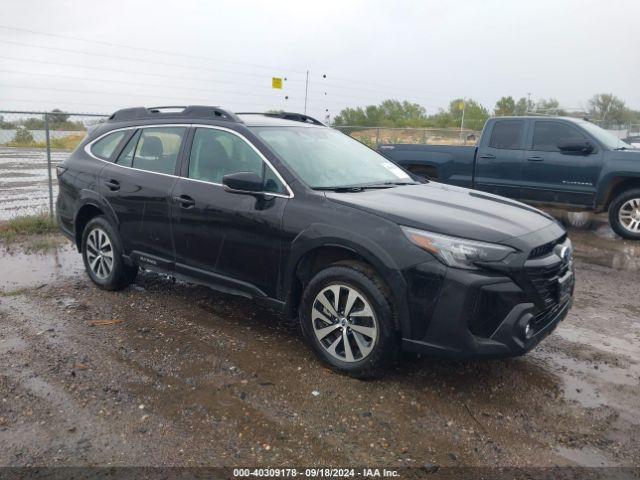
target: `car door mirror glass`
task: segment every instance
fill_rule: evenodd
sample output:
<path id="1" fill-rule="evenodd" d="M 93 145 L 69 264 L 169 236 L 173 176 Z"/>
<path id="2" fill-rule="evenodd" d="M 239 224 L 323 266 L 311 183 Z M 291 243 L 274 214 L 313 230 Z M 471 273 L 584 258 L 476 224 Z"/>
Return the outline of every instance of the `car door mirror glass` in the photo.
<path id="1" fill-rule="evenodd" d="M 263 190 L 263 178 L 254 172 L 238 172 L 225 175 L 222 182 L 225 189 L 230 192 L 237 193 L 261 193 Z"/>
<path id="2" fill-rule="evenodd" d="M 589 155 L 593 150 L 593 146 L 587 141 L 583 141 L 572 140 L 566 141 L 559 142 L 557 146 L 560 152 L 568 154 L 576 154 Z"/>

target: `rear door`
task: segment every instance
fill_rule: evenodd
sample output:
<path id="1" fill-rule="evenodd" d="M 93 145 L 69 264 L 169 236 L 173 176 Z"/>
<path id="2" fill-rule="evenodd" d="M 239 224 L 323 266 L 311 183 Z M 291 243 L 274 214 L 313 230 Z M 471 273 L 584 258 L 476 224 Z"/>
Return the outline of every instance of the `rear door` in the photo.
<path id="1" fill-rule="evenodd" d="M 523 171 L 523 199 L 533 201 L 589 206 L 593 203 L 596 191 L 596 186 L 602 163 L 602 150 L 598 148 L 586 155 L 573 152 L 562 153 L 557 146 L 562 142 L 589 140 L 588 136 L 577 127 L 567 122 L 540 119 L 533 121 L 533 127 L 528 143 L 529 149 L 526 153 L 526 159 Z M 590 141 L 595 146 L 596 142 Z"/>
<path id="2" fill-rule="evenodd" d="M 513 198 L 520 198 L 521 194 L 520 187 L 522 175 L 522 169 L 524 158 L 524 147 L 526 128 L 526 122 L 522 119 L 500 119 L 494 121 L 490 132 L 483 136 L 481 144 L 478 150 L 475 171 L 475 188 L 489 192 Z"/>
<path id="3" fill-rule="evenodd" d="M 237 291 L 257 296 L 276 297 L 278 281 L 282 236 L 282 218 L 285 206 L 291 195 L 281 178 L 256 148 L 235 131 L 211 126 L 195 128 L 182 172 L 184 178 L 179 179 L 173 191 L 173 228 L 176 252 L 176 272 L 181 273 Z M 223 177 L 228 174 L 248 171 L 263 176 L 264 195 L 227 192 L 222 185 Z"/>
<path id="4" fill-rule="evenodd" d="M 101 172 L 101 192 L 107 199 L 119 221 L 119 230 L 124 246 L 125 252 L 138 261 L 171 270 L 173 266 L 174 254 L 170 224 L 171 204 L 171 192 L 177 179 L 178 158 L 182 149 L 187 128 L 183 126 L 166 126 L 160 125 L 138 129 L 125 146 L 115 163 L 107 165 Z"/>

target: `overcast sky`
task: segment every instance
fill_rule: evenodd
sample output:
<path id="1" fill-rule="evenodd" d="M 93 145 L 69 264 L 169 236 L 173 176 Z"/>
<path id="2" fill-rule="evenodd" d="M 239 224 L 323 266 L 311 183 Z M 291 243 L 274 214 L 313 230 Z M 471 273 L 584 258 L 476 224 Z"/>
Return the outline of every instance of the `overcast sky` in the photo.
<path id="1" fill-rule="evenodd" d="M 344 0 L 290 1 L 170 1 L 4 0 L 0 20 L 0 109 L 61 109 L 85 112 L 110 112 L 121 107 L 145 105 L 215 104 L 239 111 L 261 111 L 272 108 L 300 111 L 304 108 L 305 71 L 310 70 L 308 113 L 323 117 L 326 109 L 334 116 L 345 106 L 368 105 L 386 98 L 407 99 L 422 104 L 432 114 L 454 97 L 472 97 L 491 109 L 500 96 L 556 97 L 565 108 L 581 107 L 594 93 L 611 92 L 625 100 L 628 106 L 640 110 L 640 0 L 589 0 L 377 1 Z M 272 76 L 286 77 L 283 91 L 270 88 Z"/>

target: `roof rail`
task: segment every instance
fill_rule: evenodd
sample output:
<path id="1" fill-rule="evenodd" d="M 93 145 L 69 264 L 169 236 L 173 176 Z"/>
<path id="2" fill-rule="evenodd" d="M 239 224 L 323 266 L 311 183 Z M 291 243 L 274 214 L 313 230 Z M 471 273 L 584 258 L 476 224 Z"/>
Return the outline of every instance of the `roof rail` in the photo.
<path id="1" fill-rule="evenodd" d="M 242 120 L 233 113 L 216 106 L 205 106 L 193 105 L 191 106 L 162 106 L 146 108 L 144 107 L 137 107 L 118 110 L 111 115 L 108 120 L 113 122 L 149 119 L 180 117 L 193 117 L 205 119 L 216 119 L 242 123 Z"/>
<path id="2" fill-rule="evenodd" d="M 281 111 L 279 112 L 238 112 L 237 115 L 262 115 L 275 118 L 279 118 L 287 120 L 295 121 L 312 124 L 326 126 L 326 125 L 313 117 L 307 115 L 293 112 L 287 112 Z"/>

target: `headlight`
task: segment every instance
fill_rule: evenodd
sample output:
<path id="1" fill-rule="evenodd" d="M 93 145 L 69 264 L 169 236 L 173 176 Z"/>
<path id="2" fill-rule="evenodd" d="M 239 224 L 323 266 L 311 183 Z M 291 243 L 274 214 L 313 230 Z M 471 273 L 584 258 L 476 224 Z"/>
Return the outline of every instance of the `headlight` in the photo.
<path id="1" fill-rule="evenodd" d="M 468 269 L 479 269 L 475 262 L 497 262 L 502 260 L 507 257 L 510 253 L 515 252 L 513 248 L 501 245 L 470 240 L 442 235 L 407 227 L 401 227 L 407 238 L 414 244 L 424 250 L 434 255 L 444 264 L 452 267 Z"/>

